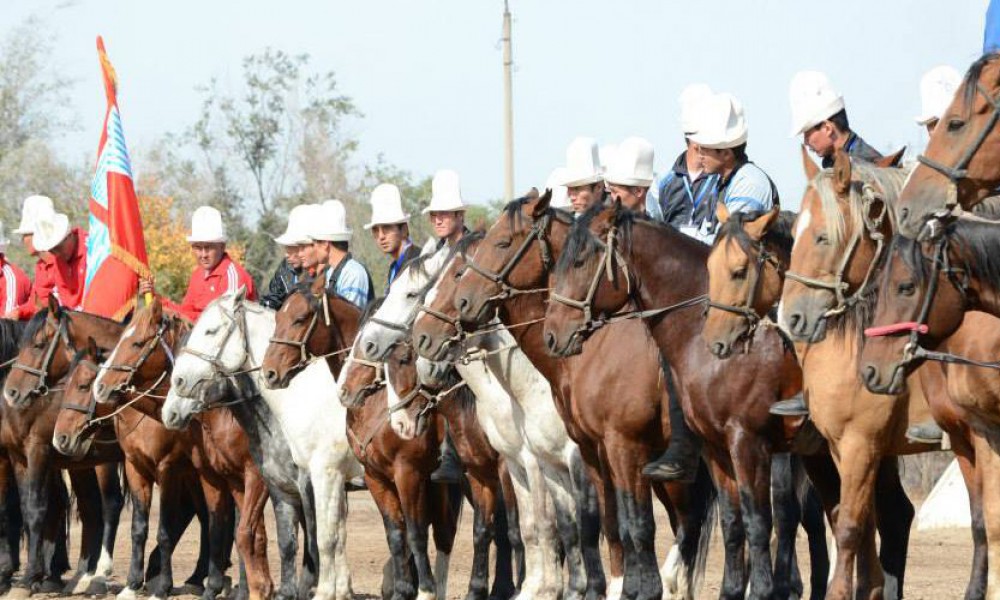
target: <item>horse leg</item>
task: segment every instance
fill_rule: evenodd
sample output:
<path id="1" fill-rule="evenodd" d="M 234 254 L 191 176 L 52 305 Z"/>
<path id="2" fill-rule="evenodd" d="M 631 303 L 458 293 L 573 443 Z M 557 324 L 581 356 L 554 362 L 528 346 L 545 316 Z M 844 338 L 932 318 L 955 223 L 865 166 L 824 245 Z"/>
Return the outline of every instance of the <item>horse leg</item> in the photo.
<path id="1" fill-rule="evenodd" d="M 587 579 L 586 584 L 585 600 L 597 600 L 606 594 L 607 584 L 600 553 L 601 511 L 597 486 L 592 485 L 588 476 L 582 451 L 573 453 L 568 461 L 570 483 L 575 505 L 580 550 Z"/>
<path id="2" fill-rule="evenodd" d="M 834 575 L 827 593 L 828 600 L 848 600 L 854 597 L 854 570 L 859 552 L 873 534 L 869 529 L 873 505 L 874 486 L 879 459 L 872 442 L 863 435 L 850 432 L 838 443 L 838 450 L 841 481 L 841 499 L 835 524 L 835 534 L 837 541 L 837 554 Z M 878 599 L 881 589 L 866 590 L 859 586 L 860 599 Z"/>
<path id="3" fill-rule="evenodd" d="M 96 566 L 95 575 L 102 577 L 111 577 L 113 566 L 113 557 L 116 537 L 124 502 L 121 477 L 119 473 L 119 463 L 110 463 L 96 466 L 96 474 L 101 496 L 103 530 L 102 532 L 100 557 Z"/>
<path id="4" fill-rule="evenodd" d="M 660 570 L 660 576 L 665 598 L 694 598 L 702 582 L 715 521 L 718 495 L 705 462 L 700 460 L 694 483 L 689 484 L 677 482 L 653 482 L 652 489 L 668 513 L 674 533 L 675 539 Z"/>
<path id="5" fill-rule="evenodd" d="M 520 587 L 518 600 L 529 600 L 536 597 L 544 582 L 546 568 L 543 564 L 544 558 L 539 537 L 537 519 L 543 519 L 545 515 L 536 515 L 535 508 L 528 483 L 526 468 L 512 459 L 506 461 L 518 510 L 520 533 L 524 544 L 525 554 L 525 576 Z"/>
<path id="6" fill-rule="evenodd" d="M 247 590 L 250 600 L 268 600 L 274 591 L 267 560 L 267 538 L 264 526 L 264 511 L 268 498 L 267 487 L 256 468 L 249 468 L 244 471 L 243 489 L 233 488 L 233 494 L 239 509 L 239 518 L 236 534 L 236 544 L 246 571 Z"/>
<path id="7" fill-rule="evenodd" d="M 346 493 L 344 489 L 345 476 L 334 464 L 328 464 L 325 456 L 323 460 L 318 462 L 310 471 L 316 510 L 316 527 L 319 556 L 320 575 L 315 596 L 316 600 L 335 598 L 339 600 L 349 600 L 351 593 L 350 572 L 347 564 L 345 551 L 346 537 Z"/>
<path id="8" fill-rule="evenodd" d="M 144 571 L 145 549 L 148 536 L 150 511 L 152 500 L 154 481 L 142 475 L 130 461 L 125 461 L 125 474 L 130 490 L 132 501 L 131 546 L 130 566 L 125 586 L 117 596 L 118 600 L 135 600 L 137 591 L 142 587 L 144 577 Z"/>
<path id="9" fill-rule="evenodd" d="M 503 502 L 503 512 L 506 518 L 506 540 L 510 543 L 512 567 L 516 574 L 514 578 L 514 590 L 520 590 L 526 576 L 525 555 L 525 544 L 522 538 L 519 509 L 513 483 L 507 465 L 507 461 L 501 457 L 499 463 L 500 486 Z"/>
<path id="10" fill-rule="evenodd" d="M 102 517 L 100 491 L 98 485 L 95 469 L 74 469 L 68 471 L 69 476 L 77 502 L 77 506 L 81 523 L 81 537 L 80 552 L 77 567 L 72 580 L 67 585 L 65 593 L 82 593 L 90 584 L 91 574 L 96 566 L 101 551 Z"/>
<path id="11" fill-rule="evenodd" d="M 806 463 L 800 456 L 792 458 L 801 465 L 794 472 L 796 482 L 795 491 L 801 517 L 801 524 L 806 534 L 809 547 L 810 565 L 810 600 L 819 600 L 825 597 L 830 567 L 830 559 L 827 544 L 824 507 L 816 488 L 806 474 Z M 835 474 L 836 468 L 829 459 L 829 465 Z"/>
<path id="12" fill-rule="evenodd" d="M 454 540 L 457 534 L 458 522 L 463 507 L 464 497 L 461 484 L 435 484 L 430 489 L 432 501 L 431 512 L 431 521 L 436 552 L 436 558 L 433 572 L 436 584 L 435 593 L 436 598 L 446 599 L 449 574 L 450 559 L 454 548 Z"/>
<path id="13" fill-rule="evenodd" d="M 279 494 L 273 491 L 270 495 L 275 518 L 277 543 L 280 559 L 280 568 L 281 574 L 280 584 L 276 592 L 276 600 L 293 600 L 296 596 L 296 557 L 298 546 L 298 534 L 295 507 Z"/>
<path id="14" fill-rule="evenodd" d="M 1000 458 L 997 454 L 996 443 L 986 438 L 987 432 L 979 432 L 983 434 L 973 438 L 977 468 L 981 474 L 982 486 L 982 510 L 988 549 L 987 563 L 988 567 L 986 598 L 995 599 L 1000 597 L 1000 578 L 997 574 L 1000 569 Z"/>
<path id="15" fill-rule="evenodd" d="M 561 598 L 563 593 L 562 562 L 562 552 L 551 498 L 547 491 L 544 475 L 536 457 L 525 449 L 522 453 L 522 457 L 528 482 L 528 488 L 535 515 L 535 522 L 542 559 L 542 583 L 536 597 L 545 598 Z"/>
<path id="16" fill-rule="evenodd" d="M 428 512 L 430 508 L 430 494 L 427 485 L 429 480 L 425 478 L 411 465 L 400 465 L 398 461 L 394 470 L 395 474 L 394 479 L 405 522 L 406 540 L 417 570 L 417 600 L 433 600 L 435 596 L 436 586 L 428 554 L 428 532 L 430 521 Z"/>
<path id="17" fill-rule="evenodd" d="M 12 577 L 19 567 L 19 548 L 22 526 L 20 509 L 16 483 L 14 479 L 13 467 L 6 452 L 0 451 L 0 595 L 6 594 L 10 590 Z"/>
<path id="18" fill-rule="evenodd" d="M 36 590 L 45 593 L 57 593 L 63 590 L 62 574 L 70 570 L 68 551 L 68 534 L 70 523 L 70 497 L 60 469 L 50 469 L 48 473 L 49 482 L 48 491 L 50 498 L 42 532 L 43 559 L 48 568 Z"/>
<path id="19" fill-rule="evenodd" d="M 410 558 L 410 551 L 407 545 L 406 521 L 400 499 L 392 485 L 380 476 L 373 475 L 370 469 L 365 469 L 365 479 L 369 490 L 382 517 L 390 556 L 390 564 L 392 572 L 392 589 L 391 600 L 411 600 L 417 596 L 416 583 L 413 579 L 409 566 Z"/>
<path id="20" fill-rule="evenodd" d="M 564 600 L 583 600 L 588 587 L 587 576 L 584 565 L 580 542 L 580 531 L 577 519 L 577 508 L 572 479 L 568 470 L 547 461 L 540 464 L 545 486 L 553 504 L 557 534 L 562 544 L 568 579 L 564 593 Z"/>
<path id="21" fill-rule="evenodd" d="M 723 536 L 724 554 L 724 564 L 723 579 L 720 591 L 720 598 L 727 600 L 744 599 L 746 584 L 745 542 L 746 534 L 741 517 L 739 492 L 736 480 L 731 474 L 727 455 L 714 448 L 708 448 L 710 468 L 719 493 L 719 518 Z"/>
<path id="22" fill-rule="evenodd" d="M 907 552 L 911 526 L 915 513 L 914 508 L 902 487 L 899 476 L 898 461 L 895 457 L 884 457 L 881 461 L 876 481 L 875 506 L 876 525 L 881 538 L 880 560 L 885 576 L 885 585 L 883 593 L 886 600 L 895 600 L 903 597 L 903 587 Z"/>
<path id="23" fill-rule="evenodd" d="M 638 600 L 658 600 L 664 595 L 655 554 L 655 524 L 652 507 L 652 497 L 649 482 L 642 477 L 642 468 L 649 459 L 651 449 L 624 436 L 615 436 L 606 443 L 609 470 L 616 493 L 619 528 L 625 553 L 626 567 L 624 586 L 624 596 Z"/>
<path id="24" fill-rule="evenodd" d="M 51 496 L 50 487 L 55 485 L 49 465 L 49 459 L 47 449 L 39 449 L 35 444 L 27 448 L 27 466 L 19 469 L 18 481 L 28 541 L 25 567 L 18 585 L 31 590 L 39 584 L 45 575 L 45 560 L 43 544 L 45 521 L 48 515 Z"/>
<path id="25" fill-rule="evenodd" d="M 734 433 L 731 445 L 731 454 L 740 495 L 742 516 L 750 552 L 750 571 L 749 598 L 771 598 L 774 594 L 773 571 L 770 548 L 770 539 L 772 531 L 771 482 L 771 451 L 766 440 L 747 431 Z"/>
<path id="26" fill-rule="evenodd" d="M 772 457 L 771 476 L 771 484 L 775 535 L 777 542 L 775 550 L 774 575 L 774 592 L 776 598 L 790 598 L 794 592 L 795 597 L 801 597 L 803 591 L 802 582 L 798 575 L 795 540 L 799 523 L 801 519 L 801 511 L 795 491 L 795 481 L 793 473 L 793 462 L 797 464 L 797 460 L 789 453 L 777 453 Z"/>
<path id="27" fill-rule="evenodd" d="M 309 472 L 302 468 L 298 475 L 297 487 L 301 504 L 299 517 L 303 528 L 303 569 L 298 581 L 298 597 L 302 599 L 309 598 L 318 583 L 321 568 L 333 569 L 333 565 L 321 565 L 319 559 L 319 551 L 317 535 L 317 516 L 314 493 Z"/>
<path id="28" fill-rule="evenodd" d="M 606 467 L 606 462 L 599 449 L 589 443 L 579 444 L 584 472 L 596 496 L 599 510 L 600 526 L 597 537 L 602 530 L 608 547 L 610 580 L 604 581 L 603 571 L 598 585 L 604 583 L 603 588 L 597 587 L 594 591 L 598 597 L 586 600 L 597 600 L 606 589 L 606 600 L 618 600 L 622 593 L 625 573 L 624 560 L 624 550 L 618 526 L 618 512 L 615 491 Z M 587 519 L 581 519 L 581 529 L 584 536 L 582 542 L 585 554 L 585 560 L 589 563 L 599 559 L 599 539 L 594 540 L 595 530 L 589 519 L 589 514 Z M 598 556 L 594 556 L 592 550 L 598 547 Z M 596 568 L 588 568 L 588 573 L 596 572 Z"/>
<path id="29" fill-rule="evenodd" d="M 987 560 L 987 541 L 983 510 L 983 466 L 976 460 L 975 439 L 979 434 L 971 429 L 964 432 L 954 432 L 951 437 L 952 447 L 969 494 L 973 556 L 969 582 L 966 589 L 965 600 L 982 600 L 986 597 L 988 569 Z"/>
<path id="30" fill-rule="evenodd" d="M 223 484 L 215 480 L 214 476 L 201 473 L 201 483 L 207 507 L 209 526 L 209 570 L 202 596 L 203 600 L 212 600 L 221 593 L 225 585 L 224 575 L 229 559 L 226 554 L 227 544 L 227 537 L 232 537 L 233 523 L 232 498 L 224 488 Z M 161 548 L 164 543 L 161 527 Z M 164 501 L 161 496 L 161 508 Z"/>
<path id="31" fill-rule="evenodd" d="M 495 528 L 498 504 L 495 489 L 488 481 L 482 481 L 471 470 L 466 474 L 471 494 L 473 507 L 473 554 L 469 585 L 465 600 L 485 600 L 489 594 L 489 557 L 490 545 L 495 538 Z M 497 570 L 502 568 L 500 543 L 497 543 Z M 497 581 L 503 574 L 497 573 Z"/>

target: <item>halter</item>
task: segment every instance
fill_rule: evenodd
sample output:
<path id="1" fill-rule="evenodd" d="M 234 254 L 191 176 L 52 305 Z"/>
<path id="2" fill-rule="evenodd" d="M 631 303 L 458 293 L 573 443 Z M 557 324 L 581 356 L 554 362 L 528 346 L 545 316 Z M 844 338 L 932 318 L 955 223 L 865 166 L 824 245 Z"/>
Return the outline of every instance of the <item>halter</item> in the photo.
<path id="1" fill-rule="evenodd" d="M 273 344 L 278 344 L 290 346 L 297 349 L 300 354 L 299 361 L 289 371 L 294 371 L 301 368 L 305 368 L 310 363 L 317 357 L 310 352 L 307 345 L 318 323 L 319 311 L 313 310 L 310 321 L 301 339 L 299 340 L 274 337 L 270 338 L 269 342 Z M 327 294 L 323 292 L 321 301 L 323 305 L 325 322 L 328 327 L 330 323 Z"/>
<path id="2" fill-rule="evenodd" d="M 139 392 L 132 383 L 135 376 L 159 345 L 163 350 L 172 370 L 175 360 L 173 352 L 165 340 L 165 335 L 170 323 L 168 319 L 163 318 L 153 338 L 146 344 L 135 365 L 104 364 L 98 367 L 99 370 L 106 370 L 126 373 L 126 379 L 114 388 L 114 392 Z M 154 387 L 148 388 L 145 392 L 150 392 L 156 388 Z"/>
<path id="3" fill-rule="evenodd" d="M 219 311 L 225 316 L 228 321 L 226 332 L 214 356 L 192 348 L 188 345 L 181 349 L 180 354 L 189 354 L 207 363 L 212 367 L 214 374 L 222 376 L 235 384 L 235 378 L 240 375 L 251 373 L 260 369 L 259 365 L 254 367 L 254 361 L 248 335 L 246 316 L 246 306 L 241 302 L 236 305 L 232 314 L 228 313 L 220 304 Z M 242 335 L 244 346 L 245 358 L 242 364 L 249 362 L 252 367 L 245 369 L 230 370 L 221 362 L 221 357 L 226 348 L 229 339 L 238 328 Z"/>
<path id="4" fill-rule="evenodd" d="M 373 380 L 359 389 L 353 396 L 363 399 L 376 392 L 385 385 L 386 381 L 384 370 L 385 362 L 373 361 L 357 357 L 351 352 L 345 362 L 344 368 L 347 369 L 347 364 L 352 362 L 374 369 L 375 375 Z"/>
<path id="5" fill-rule="evenodd" d="M 779 273 L 783 270 L 780 262 L 776 256 L 768 251 L 762 242 L 756 242 L 754 245 L 757 255 L 753 277 L 748 287 L 745 303 L 741 305 L 734 305 L 707 300 L 707 305 L 709 309 L 713 308 L 741 316 L 748 322 L 747 336 L 751 337 L 761 320 L 761 316 L 753 308 L 763 280 L 762 274 L 766 264 L 771 264 Z"/>
<path id="6" fill-rule="evenodd" d="M 837 303 L 823 314 L 823 319 L 841 314 L 854 306 L 869 292 L 869 284 L 873 275 L 881 261 L 882 254 L 886 248 L 885 237 L 881 229 L 888 210 L 887 204 L 871 185 L 865 183 L 862 188 L 862 218 L 864 229 L 859 228 L 853 233 L 832 280 L 804 276 L 789 270 L 785 274 L 786 278 L 802 284 L 809 288 L 826 290 L 833 293 Z M 845 295 L 851 286 L 843 277 L 860 243 L 864 232 L 876 243 L 875 253 L 859 286 L 851 296 Z M 870 211 L 877 201 L 881 204 L 881 209 L 874 217 L 870 217 Z"/>
<path id="7" fill-rule="evenodd" d="M 510 274 L 520 261 L 524 257 L 534 241 L 538 242 L 544 269 L 548 270 L 552 263 L 552 256 L 551 249 L 547 236 L 547 230 L 552 217 L 551 212 L 546 211 L 541 218 L 535 221 L 531 229 L 511 257 L 497 273 L 493 271 L 480 266 L 470 259 L 466 263 L 466 267 L 491 281 L 499 287 L 500 291 L 487 299 L 487 302 L 499 301 L 521 295 L 536 293 L 548 292 L 549 288 L 541 288 L 524 290 L 511 286 L 507 280 Z"/>
<path id="8" fill-rule="evenodd" d="M 64 315 L 60 313 L 56 333 L 50 340 L 44 354 L 40 368 L 36 368 L 22 363 L 18 361 L 13 363 L 12 368 L 21 370 L 36 377 L 38 381 L 35 387 L 26 394 L 26 399 L 34 395 L 41 397 L 54 390 L 47 383 L 48 373 L 60 339 L 64 342 L 68 351 L 75 351 L 68 333 L 68 329 Z"/>
<path id="9" fill-rule="evenodd" d="M 87 393 L 87 396 L 90 400 L 88 405 L 73 404 L 65 401 L 65 395 L 61 408 L 84 414 L 86 418 L 85 428 L 89 428 L 93 424 L 97 403 L 92 394 Z M 77 364 L 86 366 L 95 372 L 99 372 L 100 366 L 92 361 L 85 359 L 80 359 Z"/>
<path id="10" fill-rule="evenodd" d="M 1000 94 L 992 97 L 977 80 L 976 87 L 977 93 L 983 96 L 987 102 L 992 108 L 992 112 L 984 128 L 980 131 L 974 141 L 965 151 L 953 167 L 949 167 L 924 155 L 919 155 L 917 160 L 921 163 L 943 175 L 955 186 L 947 196 L 945 206 L 949 211 L 958 204 L 957 195 L 957 184 L 962 180 L 968 178 L 968 165 L 981 147 L 1000 119 Z"/>
<path id="11" fill-rule="evenodd" d="M 571 333 L 570 342 L 578 337 L 582 337 L 604 326 L 620 321 L 632 319 L 643 319 L 668 313 L 677 310 L 704 303 L 708 297 L 704 294 L 699 295 L 668 306 L 654 309 L 622 311 L 601 319 L 593 318 L 593 302 L 602 277 L 606 276 L 609 282 L 615 283 L 614 274 L 616 270 L 614 263 L 616 259 L 625 279 L 628 297 L 639 304 L 637 299 L 633 298 L 633 288 L 626 261 L 616 247 L 617 227 L 613 226 L 609 229 L 605 241 L 595 240 L 603 249 L 601 261 L 603 268 L 596 269 L 584 299 L 578 300 L 553 292 L 549 295 L 550 300 L 579 310 L 583 313 L 583 322 Z"/>

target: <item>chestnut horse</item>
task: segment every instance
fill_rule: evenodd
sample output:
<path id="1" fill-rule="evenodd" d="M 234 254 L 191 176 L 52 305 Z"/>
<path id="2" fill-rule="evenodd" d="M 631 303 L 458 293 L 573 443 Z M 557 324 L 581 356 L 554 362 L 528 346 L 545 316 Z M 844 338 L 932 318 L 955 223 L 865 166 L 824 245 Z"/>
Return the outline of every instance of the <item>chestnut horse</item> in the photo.
<path id="1" fill-rule="evenodd" d="M 780 298 L 793 244 L 789 214 L 773 212 L 729 215 L 720 205 L 720 229 L 708 261 L 710 276 L 710 309 L 702 335 L 714 352 L 740 344 L 759 325 Z M 882 567 L 891 577 L 901 565 L 907 549 L 895 533 L 909 529 L 912 512 L 898 509 L 908 505 L 908 499 L 902 494 L 897 470 L 889 463 L 883 463 L 876 481 L 876 502 L 877 524 L 883 539 Z M 956 452 L 961 456 L 964 449 L 969 448 L 968 427 L 961 422 L 960 409 L 949 401 L 944 390 L 944 377 L 939 373 L 922 373 L 921 382 L 925 397 L 930 398 L 933 413 L 944 425 L 955 441 Z M 976 590 L 985 590 L 985 537 L 975 535 L 976 545 L 968 598 L 976 598 Z M 809 368 L 822 367 L 828 363 L 810 361 L 805 363 L 807 396 L 811 405 L 824 401 L 824 385 L 811 392 Z M 811 186 L 819 172 L 811 158 L 803 155 Z M 963 473 L 971 473 L 973 462 L 962 461 Z M 841 372 L 853 378 L 854 368 L 851 362 Z M 813 197 L 807 197 L 803 205 L 812 208 Z M 866 237 L 859 243 L 868 245 L 872 241 Z M 830 378 L 829 373 L 821 373 L 824 382 Z M 810 234 L 808 227 L 803 227 L 803 234 Z M 805 357 L 812 350 L 803 347 Z"/>
<path id="2" fill-rule="evenodd" d="M 453 442 L 467 473 L 474 516 L 473 564 L 467 600 L 476 600 L 488 597 L 498 599 L 508 598 L 518 589 L 524 576 L 523 550 L 518 525 L 518 516 L 509 475 L 498 454 L 490 445 L 478 422 L 474 408 L 462 402 L 448 402 L 441 412 L 448 422 Z M 354 309 L 341 298 L 326 290 L 322 276 L 310 283 L 303 283 L 294 290 L 276 316 L 275 332 L 262 362 L 262 370 L 265 380 L 275 387 L 283 387 L 314 358 L 324 356 L 337 362 L 330 367 L 338 374 L 345 358 L 343 351 L 356 336 L 358 324 Z M 354 399 L 349 405 L 360 406 L 368 395 L 383 388 L 384 379 L 371 364 L 351 361 L 353 377 L 341 378 L 341 397 Z M 489 546 L 495 539 L 497 548 L 493 589 L 489 589 Z M 515 585 L 512 564 L 512 554 L 516 557 L 518 580 Z M 328 311 L 332 319 L 321 318 Z"/>
<path id="3" fill-rule="evenodd" d="M 51 445 L 52 433 L 60 405 L 59 390 L 52 387 L 66 372 L 43 374 L 46 360 L 52 365 L 68 366 L 66 335 L 59 335 L 53 344 L 47 336 L 49 330 L 60 330 L 57 318 L 51 317 L 51 308 L 38 313 L 23 329 L 19 353 L 5 384 L 5 402 L 0 405 L 0 445 L 11 459 L 18 484 L 27 533 L 28 549 L 27 561 L 20 584 L 32 590 L 54 591 L 59 585 L 60 571 L 46 570 L 43 565 L 54 546 L 65 545 L 65 527 L 59 525 L 61 508 L 50 506 L 50 501 L 61 505 L 61 469 L 67 469 L 77 498 L 82 525 L 81 553 L 77 573 L 78 583 L 82 587 L 93 586 L 90 593 L 106 593 L 103 578 L 111 574 L 113 550 L 121 509 L 124 503 L 118 466 L 124 457 L 114 440 L 113 428 L 106 427 L 97 435 L 107 443 L 92 449 L 85 460 L 70 460 L 56 453 Z M 38 381 L 22 395 L 6 393 L 7 389 L 20 390 L 19 386 L 32 379 Z M 59 307 L 52 301 L 49 306 Z"/>
<path id="4" fill-rule="evenodd" d="M 898 225 L 901 233 L 909 237 L 917 237 L 928 218 L 950 212 L 957 206 L 968 210 L 994 194 L 1000 184 L 1000 132 L 997 127 L 1000 116 L 1000 53 L 991 53 L 983 56 L 972 64 L 965 76 L 963 84 L 944 113 L 929 140 L 928 145 L 901 192 L 897 203 Z"/>
<path id="5" fill-rule="evenodd" d="M 58 451 L 72 458 L 84 457 L 95 440 L 95 435 L 101 422 L 113 422 L 117 440 L 125 456 L 125 474 L 133 501 L 132 550 L 128 579 L 117 600 L 133 599 L 144 583 L 144 561 L 154 483 L 160 487 L 160 513 L 158 538 L 169 542 L 155 549 L 146 582 L 150 596 L 164 599 L 170 594 L 172 585 L 171 569 L 161 567 L 171 563 L 171 553 L 196 512 L 201 524 L 201 548 L 195 571 L 187 580 L 186 587 L 201 590 L 202 582 L 207 575 L 209 530 L 204 496 L 191 460 L 193 445 L 190 435 L 168 431 L 157 421 L 130 405 L 114 412 L 108 405 L 98 405 L 92 394 L 92 384 L 98 373 L 102 355 L 92 337 L 85 348 L 76 353 L 66 380 L 61 407 L 53 434 L 53 444 Z M 162 395 L 164 386 L 143 391 Z M 143 401 L 133 393 L 132 403 Z"/>

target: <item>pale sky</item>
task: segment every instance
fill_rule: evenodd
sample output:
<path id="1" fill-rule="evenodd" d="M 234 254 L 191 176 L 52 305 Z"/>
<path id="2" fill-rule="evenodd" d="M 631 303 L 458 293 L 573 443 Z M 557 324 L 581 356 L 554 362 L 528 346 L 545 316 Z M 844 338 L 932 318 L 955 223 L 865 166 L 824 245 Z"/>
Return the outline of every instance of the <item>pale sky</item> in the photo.
<path id="1" fill-rule="evenodd" d="M 878 149 L 922 148 L 927 137 L 912 119 L 919 111 L 918 82 L 923 72 L 941 63 L 963 70 L 980 54 L 986 0 L 696 0 L 511 0 L 514 23 L 515 192 L 543 185 L 550 170 L 563 163 L 566 144 L 577 135 L 594 136 L 604 145 L 638 134 L 654 143 L 658 172 L 670 167 L 682 147 L 676 98 L 685 84 L 700 81 L 737 95 L 744 103 L 750 127 L 748 153 L 777 182 L 784 208 L 797 208 L 804 183 L 797 139 L 789 138 L 788 82 L 798 69 L 825 70 L 845 97 L 853 128 Z M 178 132 L 196 119 L 201 99 L 194 87 L 215 76 L 236 86 L 240 78 L 242 57 L 268 46 L 311 55 L 314 70 L 335 70 L 343 93 L 350 95 L 366 117 L 349 125 L 361 143 L 362 160 L 383 153 L 389 162 L 421 176 L 449 167 L 461 173 L 466 200 L 479 202 L 503 196 L 501 28 L 502 0 L 325 0 L 158 1 L 138 0 L 1 0 L 0 34 L 32 13 L 41 17 L 55 39 L 53 68 L 77 81 L 69 97 L 80 131 L 61 141 L 68 159 L 95 152 L 104 106 L 94 39 L 102 34 L 121 81 L 119 102 L 136 172 L 142 172 L 141 151 L 165 132 Z"/>

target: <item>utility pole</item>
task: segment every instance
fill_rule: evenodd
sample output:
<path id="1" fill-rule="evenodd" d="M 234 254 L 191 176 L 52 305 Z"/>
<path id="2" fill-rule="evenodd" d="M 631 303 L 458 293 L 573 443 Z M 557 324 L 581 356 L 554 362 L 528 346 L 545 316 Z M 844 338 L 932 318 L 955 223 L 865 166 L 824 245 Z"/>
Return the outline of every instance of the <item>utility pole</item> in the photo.
<path id="1" fill-rule="evenodd" d="M 503 27 L 502 37 L 503 51 L 504 113 L 504 147 L 505 155 L 504 174 L 505 178 L 504 185 L 504 197 L 506 202 L 510 202 L 514 198 L 513 133 L 512 92 L 512 63 L 511 40 L 511 17 L 508 5 L 508 0 L 504 0 Z"/>

